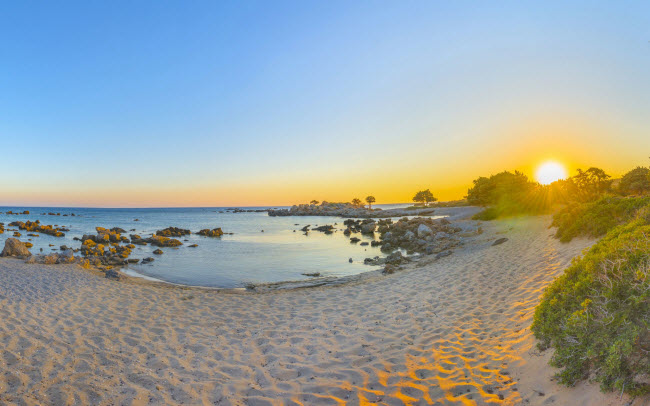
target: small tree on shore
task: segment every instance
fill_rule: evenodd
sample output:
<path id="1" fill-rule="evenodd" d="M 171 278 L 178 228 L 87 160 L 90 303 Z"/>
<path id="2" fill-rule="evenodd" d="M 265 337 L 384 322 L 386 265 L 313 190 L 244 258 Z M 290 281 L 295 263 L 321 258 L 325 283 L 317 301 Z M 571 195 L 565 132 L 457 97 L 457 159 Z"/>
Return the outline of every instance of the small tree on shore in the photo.
<path id="1" fill-rule="evenodd" d="M 369 209 L 372 209 L 372 204 L 375 203 L 376 200 L 374 196 L 367 196 L 365 199 L 365 200 L 368 204 L 369 205 Z"/>
<path id="2" fill-rule="evenodd" d="M 417 203 L 417 202 L 421 202 L 425 206 L 429 205 L 428 204 L 428 203 L 437 201 L 438 199 L 433 196 L 432 192 L 428 189 L 422 191 L 418 191 L 415 195 L 412 200 Z"/>
<path id="3" fill-rule="evenodd" d="M 309 203 L 313 205 L 318 205 L 319 203 L 319 201 L 315 200 L 313 200 Z"/>
<path id="4" fill-rule="evenodd" d="M 362 205 L 362 201 L 359 199 L 357 198 L 353 198 L 351 204 L 356 207 L 360 207 Z"/>

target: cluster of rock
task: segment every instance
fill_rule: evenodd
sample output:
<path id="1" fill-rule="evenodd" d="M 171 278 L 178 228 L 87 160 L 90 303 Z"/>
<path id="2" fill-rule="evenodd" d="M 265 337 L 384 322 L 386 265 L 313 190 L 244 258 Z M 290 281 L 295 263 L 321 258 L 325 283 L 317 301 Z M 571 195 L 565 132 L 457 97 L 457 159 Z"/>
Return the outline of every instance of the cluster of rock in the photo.
<path id="1" fill-rule="evenodd" d="M 41 225 L 39 220 L 33 221 L 35 222 L 30 221 L 24 222 L 20 221 L 16 221 L 9 224 L 10 227 L 17 227 L 22 230 L 30 232 L 36 232 L 49 235 L 56 237 L 64 237 L 65 235 L 63 231 L 70 231 L 67 229 L 62 227 L 58 228 L 54 226 L 50 225 Z M 20 236 L 20 234 L 16 235 L 16 232 L 14 236 Z"/>
<path id="2" fill-rule="evenodd" d="M 191 234 L 191 231 L 187 229 L 183 229 L 175 227 L 169 227 L 167 228 L 162 230 L 158 230 L 155 234 L 159 236 L 170 237 L 180 237 Z"/>
<path id="3" fill-rule="evenodd" d="M 145 245 L 150 244 L 154 246 L 161 247 L 176 247 L 184 244 L 180 240 L 172 238 L 159 235 L 153 235 L 148 238 L 143 238 L 138 235 L 134 234 L 131 237 L 131 243 L 137 245 Z"/>
<path id="4" fill-rule="evenodd" d="M 379 227 L 381 251 L 386 252 L 391 252 L 397 249 L 403 249 L 410 253 L 437 254 L 455 247 L 460 244 L 461 239 L 454 234 L 463 230 L 461 228 L 452 226 L 448 220 L 444 219 L 439 219 L 421 218 L 419 217 L 410 219 L 404 218 L 394 223 L 388 222 Z"/>
<path id="5" fill-rule="evenodd" d="M 424 216 L 433 215 L 435 209 L 429 208 L 401 209 L 389 209 L 385 210 L 379 209 L 370 209 L 354 205 L 350 203 L 336 203 L 322 202 L 320 205 L 308 204 L 295 205 L 288 209 L 278 209 L 268 210 L 268 216 L 334 216 L 352 218 L 384 218 L 410 216 Z"/>
<path id="6" fill-rule="evenodd" d="M 217 228 L 213 229 L 203 229 L 196 233 L 198 235 L 210 237 L 220 237 L 225 234 L 224 233 L 221 228 Z"/>
<path id="7" fill-rule="evenodd" d="M 346 219 L 343 224 L 347 227 L 344 231 L 344 234 L 348 236 L 354 233 L 359 233 L 369 235 L 374 234 L 378 223 L 382 224 L 387 220 L 379 220 L 379 222 L 375 222 L 374 220 L 368 219 L 360 220 Z"/>
<path id="8" fill-rule="evenodd" d="M 228 208 L 224 210 L 224 212 L 237 213 L 253 213 L 266 212 L 270 210 L 268 209 L 250 209 L 232 208 Z"/>
<path id="9" fill-rule="evenodd" d="M 30 213 L 30 211 L 26 210 L 22 212 L 18 212 L 8 211 L 4 214 L 11 215 L 29 215 Z M 1 211 L 0 214 L 2 213 Z"/>
<path id="10" fill-rule="evenodd" d="M 110 229 L 100 227 L 96 227 L 97 235 L 84 235 L 82 238 L 82 243 L 80 251 L 85 258 L 95 258 L 94 265 L 106 265 L 119 266 L 139 262 L 139 259 L 128 259 L 135 245 L 129 243 L 129 239 L 121 234 L 127 231 L 117 227 Z M 127 243 L 127 245 L 121 245 L 121 243 Z"/>
<path id="11" fill-rule="evenodd" d="M 5 247 L 0 256 L 14 256 L 26 258 L 29 263 L 56 264 L 77 262 L 85 266 L 93 265 L 105 271 L 107 277 L 119 279 L 119 273 L 114 270 L 113 266 L 124 266 L 130 263 L 140 263 L 139 259 L 129 258 L 136 245 L 152 245 L 158 247 L 177 247 L 184 244 L 179 240 L 171 237 L 179 237 L 191 234 L 190 230 L 174 227 L 158 230 L 148 238 L 144 238 L 136 234 L 132 234 L 128 237 L 125 236 L 126 230 L 116 227 L 109 229 L 101 227 L 96 227 L 96 234 L 87 234 L 80 238 L 75 237 L 74 240 L 81 242 L 81 247 L 77 249 L 71 249 L 64 245 L 60 247 L 61 252 L 47 255 L 32 255 L 29 251 L 33 244 L 21 241 L 15 238 L 10 238 L 5 241 Z M 39 221 L 32 221 L 23 222 L 17 221 L 8 225 L 18 227 L 23 230 L 51 235 L 57 237 L 65 236 L 61 231 L 70 231 L 64 228 L 57 228 L 50 225 L 41 225 Z M 195 234 L 210 237 L 219 237 L 225 234 L 220 227 L 212 229 L 203 229 Z M 141 260 L 141 264 L 146 264 L 154 261 L 154 258 L 148 257 Z M 157 249 L 152 253 L 158 255 L 163 254 L 163 250 Z M 4 233 L 4 223 L 0 223 L 0 233 Z M 38 237 L 38 234 L 29 233 L 28 236 Z M 81 257 L 75 259 L 75 253 L 80 253 Z M 197 247 L 197 244 L 193 244 L 189 247 Z M 17 236 L 21 234 L 16 232 Z"/>

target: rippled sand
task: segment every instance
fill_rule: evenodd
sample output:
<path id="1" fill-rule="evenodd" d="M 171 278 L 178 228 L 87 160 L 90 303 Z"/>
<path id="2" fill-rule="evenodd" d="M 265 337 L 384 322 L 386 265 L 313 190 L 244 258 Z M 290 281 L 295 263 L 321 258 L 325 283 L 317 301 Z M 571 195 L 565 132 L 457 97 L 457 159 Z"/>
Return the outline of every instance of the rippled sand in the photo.
<path id="1" fill-rule="evenodd" d="M 628 399 L 599 393 L 597 386 L 585 384 L 573 389 L 561 387 L 550 381 L 553 372 L 546 364 L 549 354 L 537 354 L 529 328 L 534 310 L 544 287 L 564 270 L 572 258 L 593 242 L 582 239 L 565 245 L 552 238 L 548 216 L 484 224 L 485 233 L 468 241 L 463 249 L 437 261 L 424 260 L 390 276 L 373 275 L 345 285 L 256 294 L 173 287 L 132 279 L 118 283 L 77 267 L 26 265 L 14 259 L 0 259 L 0 399 L 3 403 L 36 404 L 110 404 L 327 405 L 360 404 L 403 405 L 445 404 L 474 405 L 492 404 L 623 405 Z M 509 237 L 507 243 L 491 247 L 494 238 Z"/>

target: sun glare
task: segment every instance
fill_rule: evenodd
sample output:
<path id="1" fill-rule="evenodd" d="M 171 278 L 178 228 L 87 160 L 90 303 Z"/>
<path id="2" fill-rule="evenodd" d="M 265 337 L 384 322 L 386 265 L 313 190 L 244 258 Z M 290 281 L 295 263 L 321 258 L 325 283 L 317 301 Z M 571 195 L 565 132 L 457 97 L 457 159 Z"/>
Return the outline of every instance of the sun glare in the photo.
<path id="1" fill-rule="evenodd" d="M 556 181 L 567 178 L 567 172 L 563 165 L 557 162 L 550 161 L 542 164 L 536 171 L 535 176 L 537 181 L 541 184 L 547 185 Z"/>

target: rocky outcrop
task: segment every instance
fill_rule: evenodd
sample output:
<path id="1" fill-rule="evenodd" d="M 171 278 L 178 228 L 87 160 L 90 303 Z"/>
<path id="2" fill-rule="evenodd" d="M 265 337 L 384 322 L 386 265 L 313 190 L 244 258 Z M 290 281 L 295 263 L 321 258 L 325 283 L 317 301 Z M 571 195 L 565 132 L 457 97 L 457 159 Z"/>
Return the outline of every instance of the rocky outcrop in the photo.
<path id="1" fill-rule="evenodd" d="M 368 209 L 364 207 L 355 206 L 349 203 L 334 203 L 324 202 L 319 205 L 307 204 L 295 205 L 288 209 L 268 210 L 268 216 L 334 216 L 352 218 L 384 218 L 408 216 L 428 216 L 433 215 L 435 210 L 431 208 L 401 209 L 389 209 L 385 210 L 379 209 Z"/>
<path id="2" fill-rule="evenodd" d="M 441 252 L 449 250 L 457 246 L 461 243 L 461 238 L 455 235 L 462 230 L 457 227 L 453 227 L 450 222 L 445 219 L 418 218 L 411 219 L 404 218 L 394 223 L 390 222 L 386 222 L 380 225 L 379 230 L 381 237 L 380 243 L 382 252 L 392 252 L 396 249 L 400 248 L 405 250 L 410 253 L 437 254 Z"/>
<path id="3" fill-rule="evenodd" d="M 31 255 L 28 249 L 22 242 L 17 239 L 13 238 L 8 238 L 5 242 L 4 248 L 0 256 L 5 257 L 13 256 L 22 257 L 27 257 Z"/>
<path id="4" fill-rule="evenodd" d="M 24 222 L 20 221 L 16 221 L 9 224 L 9 226 L 16 227 L 22 230 L 30 232 L 38 232 L 44 234 L 50 235 L 56 237 L 64 237 L 65 235 L 62 231 L 70 231 L 67 229 L 59 227 L 55 227 L 51 225 L 41 225 L 39 220 L 33 221 L 35 222 L 30 221 Z"/>

